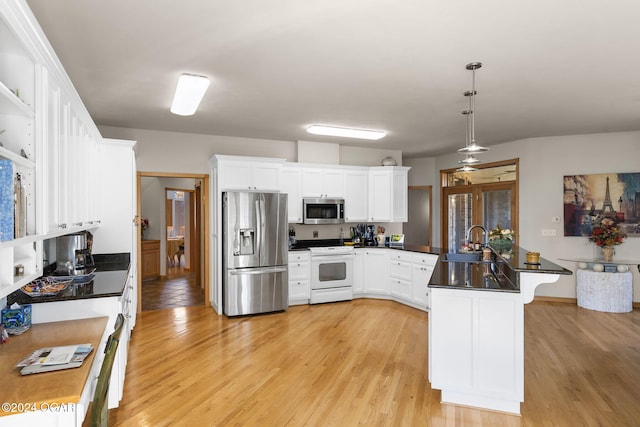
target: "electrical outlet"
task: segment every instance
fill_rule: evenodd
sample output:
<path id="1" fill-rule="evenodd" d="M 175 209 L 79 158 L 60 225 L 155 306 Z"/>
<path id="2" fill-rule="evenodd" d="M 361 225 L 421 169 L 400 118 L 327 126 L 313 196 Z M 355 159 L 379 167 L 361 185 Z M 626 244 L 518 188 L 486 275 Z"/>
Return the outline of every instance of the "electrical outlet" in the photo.
<path id="1" fill-rule="evenodd" d="M 552 237 L 557 235 L 555 229 L 542 229 L 541 232 L 542 236 L 548 237 Z"/>
<path id="2" fill-rule="evenodd" d="M 313 233 L 313 238 L 318 238 L 319 235 L 317 230 L 314 230 Z"/>

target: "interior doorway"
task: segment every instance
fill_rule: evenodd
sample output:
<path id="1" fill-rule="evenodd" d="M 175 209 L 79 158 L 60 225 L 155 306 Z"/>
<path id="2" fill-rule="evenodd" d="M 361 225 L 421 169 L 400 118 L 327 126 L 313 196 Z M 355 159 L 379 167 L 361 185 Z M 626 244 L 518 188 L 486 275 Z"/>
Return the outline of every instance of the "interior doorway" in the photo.
<path id="1" fill-rule="evenodd" d="M 203 200 L 208 193 L 209 183 L 209 175 L 201 174 L 138 172 L 137 177 L 138 198 L 137 203 L 137 215 L 148 220 L 145 239 L 156 239 L 161 243 L 158 255 L 159 263 L 159 278 L 153 281 L 142 282 L 142 272 L 141 235 L 139 235 L 138 249 L 138 312 L 142 311 L 145 295 L 153 295 L 151 284 L 159 286 L 164 279 L 165 288 L 156 293 L 158 298 L 170 297 L 174 299 L 174 305 L 166 305 L 173 307 L 181 300 L 187 305 L 194 299 L 190 297 L 182 298 L 183 294 L 194 294 L 193 284 L 198 287 L 197 291 L 202 293 L 200 300 L 205 306 L 210 302 L 209 287 L 210 268 L 207 262 L 209 242 L 208 236 L 209 224 L 208 204 Z M 167 211 L 167 194 L 171 191 L 182 192 L 182 197 L 190 200 L 186 203 L 172 203 L 172 209 Z M 168 238 L 176 238 L 178 245 L 171 255 L 178 255 L 178 264 L 173 265 L 169 260 Z M 182 204 L 185 210 L 180 213 L 180 224 L 174 225 L 173 219 L 178 211 L 173 209 L 174 204 L 178 209 Z M 167 285 L 170 280 L 176 285 L 192 287 L 182 292 Z M 178 298 L 172 297 L 178 294 Z"/>

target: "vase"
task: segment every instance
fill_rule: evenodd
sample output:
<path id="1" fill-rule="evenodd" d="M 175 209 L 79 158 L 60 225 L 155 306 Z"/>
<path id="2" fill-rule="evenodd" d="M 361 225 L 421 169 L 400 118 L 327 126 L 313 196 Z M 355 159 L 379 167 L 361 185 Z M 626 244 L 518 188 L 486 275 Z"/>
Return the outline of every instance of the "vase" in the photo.
<path id="1" fill-rule="evenodd" d="M 612 246 L 603 246 L 602 249 L 602 251 L 604 258 L 605 261 L 608 262 L 612 261 L 614 253 L 614 247 Z"/>
<path id="2" fill-rule="evenodd" d="M 490 245 L 496 252 L 501 253 L 507 252 L 511 250 L 512 248 L 513 243 L 511 240 L 507 239 L 496 239 L 491 241 L 490 240 Z"/>

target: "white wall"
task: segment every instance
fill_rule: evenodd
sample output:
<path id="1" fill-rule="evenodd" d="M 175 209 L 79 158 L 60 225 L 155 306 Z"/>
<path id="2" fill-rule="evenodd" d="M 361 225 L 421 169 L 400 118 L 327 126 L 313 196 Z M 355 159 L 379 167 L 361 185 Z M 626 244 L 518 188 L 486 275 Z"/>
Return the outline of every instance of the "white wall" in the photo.
<path id="1" fill-rule="evenodd" d="M 145 239 L 156 240 L 160 240 L 160 275 L 166 276 L 167 259 L 166 240 L 165 188 L 193 190 L 195 186 L 195 179 L 187 178 L 145 177 L 141 177 L 141 217 L 149 219 L 150 225 L 145 235 Z M 190 256 L 189 249 L 189 235 L 188 224 L 186 224 L 185 231 L 185 260 L 188 265 Z M 186 209 L 185 214 L 188 219 L 188 198 L 185 198 L 185 203 Z"/>
<path id="2" fill-rule="evenodd" d="M 519 195 L 519 245 L 528 250 L 540 252 L 541 256 L 574 272 L 574 276 L 562 276 L 558 282 L 539 286 L 535 295 L 575 298 L 575 262 L 561 260 L 578 257 L 593 258 L 593 247 L 585 237 L 563 237 L 563 223 L 552 223 L 552 217 L 563 217 L 563 175 L 621 172 L 640 172 L 640 132 L 562 136 L 522 140 L 491 146 L 491 151 L 477 156 L 486 162 L 520 158 Z M 616 247 L 616 258 L 640 260 L 640 238 L 629 238 L 621 245 Z M 433 183 L 438 183 L 440 170 L 458 167 L 457 161 L 461 159 L 461 154 L 455 154 L 437 157 L 432 175 Z M 434 246 L 440 246 L 440 196 L 439 185 L 434 185 L 433 200 L 434 214 L 433 218 Z M 404 164 L 412 166 L 408 182 L 413 183 L 412 177 L 425 175 L 422 179 L 428 179 L 430 160 L 426 159 L 423 166 L 419 165 L 421 159 L 409 159 Z M 633 266 L 634 284 L 634 301 L 640 301 L 640 277 L 637 269 Z M 542 237 L 541 229 L 556 229 L 556 237 Z"/>

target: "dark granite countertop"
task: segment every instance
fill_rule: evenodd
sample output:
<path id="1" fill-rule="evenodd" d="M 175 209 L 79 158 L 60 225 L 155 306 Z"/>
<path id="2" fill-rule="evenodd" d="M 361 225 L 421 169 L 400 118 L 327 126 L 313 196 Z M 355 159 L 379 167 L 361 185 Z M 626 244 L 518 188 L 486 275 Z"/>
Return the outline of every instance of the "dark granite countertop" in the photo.
<path id="1" fill-rule="evenodd" d="M 441 251 L 439 262 L 436 265 L 428 286 L 435 288 L 456 288 L 460 289 L 507 292 L 520 292 L 519 283 L 520 273 L 539 273 L 571 275 L 571 271 L 541 257 L 539 264 L 526 264 L 526 257 L 527 250 L 514 245 L 509 253 L 503 254 L 494 253 L 492 261 L 468 262 L 448 262 L 443 259 L 444 254 L 449 251 Z"/>
<path id="2" fill-rule="evenodd" d="M 95 266 L 96 270 L 92 277 L 88 277 L 89 281 L 74 283 L 68 286 L 68 288 L 54 296 L 31 297 L 20 290 L 18 290 L 7 296 L 7 304 L 10 305 L 16 302 L 21 305 L 30 304 L 74 300 L 94 298 L 115 297 L 122 295 L 129 271 L 130 263 L 130 256 L 127 252 L 123 254 L 100 254 L 94 255 Z"/>

